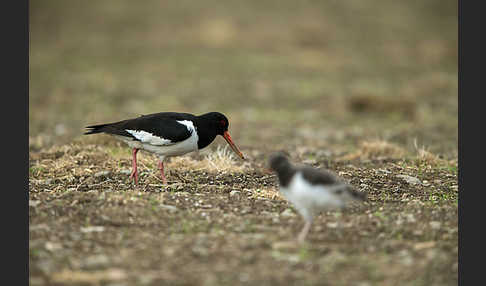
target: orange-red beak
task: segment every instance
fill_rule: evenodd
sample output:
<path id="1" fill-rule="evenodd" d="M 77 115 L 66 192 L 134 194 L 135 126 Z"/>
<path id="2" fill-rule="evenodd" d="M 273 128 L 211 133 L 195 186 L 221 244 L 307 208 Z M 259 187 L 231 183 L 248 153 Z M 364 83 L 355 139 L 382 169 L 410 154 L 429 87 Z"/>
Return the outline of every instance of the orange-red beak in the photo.
<path id="1" fill-rule="evenodd" d="M 245 159 L 243 155 L 236 145 L 235 145 L 230 136 L 228 132 L 229 131 L 225 131 L 223 136 L 232 149 L 240 158 L 244 160 Z"/>

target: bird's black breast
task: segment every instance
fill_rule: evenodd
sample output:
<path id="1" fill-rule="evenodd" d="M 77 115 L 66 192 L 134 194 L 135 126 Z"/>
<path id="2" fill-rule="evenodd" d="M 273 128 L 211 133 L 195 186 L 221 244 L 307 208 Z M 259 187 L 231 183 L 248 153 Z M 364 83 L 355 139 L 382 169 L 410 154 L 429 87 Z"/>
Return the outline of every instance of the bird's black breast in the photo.
<path id="1" fill-rule="evenodd" d="M 292 168 L 291 169 L 289 165 L 289 168 L 285 168 L 277 170 L 277 174 L 279 181 L 280 185 L 283 187 L 287 187 L 290 183 L 290 182 L 296 173 L 296 169 Z"/>

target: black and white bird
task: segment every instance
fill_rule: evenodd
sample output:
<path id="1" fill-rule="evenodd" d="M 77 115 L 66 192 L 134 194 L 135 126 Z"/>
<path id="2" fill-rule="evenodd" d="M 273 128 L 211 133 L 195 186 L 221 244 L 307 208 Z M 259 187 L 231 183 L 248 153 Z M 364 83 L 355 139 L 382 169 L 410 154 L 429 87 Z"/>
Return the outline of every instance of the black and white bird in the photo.
<path id="1" fill-rule="evenodd" d="M 207 146 L 219 135 L 223 136 L 232 149 L 241 159 L 245 159 L 241 152 L 232 140 L 228 132 L 229 122 L 225 115 L 218 112 L 211 112 L 197 116 L 190 113 L 160 112 L 112 123 L 87 126 L 87 130 L 84 134 L 106 133 L 112 135 L 128 144 L 132 149 L 132 171 L 130 177 L 138 185 L 138 177 L 136 155 L 139 150 L 144 150 L 157 155 L 159 159 L 158 166 L 160 170 L 163 183 L 168 184 L 164 173 L 164 159 L 168 157 L 178 156 L 204 148 Z"/>
<path id="2" fill-rule="evenodd" d="M 271 154 L 269 161 L 270 168 L 276 172 L 279 180 L 279 190 L 288 201 L 292 203 L 298 212 L 306 222 L 298 237 L 299 244 L 303 242 L 309 231 L 314 217 L 322 211 L 344 208 L 347 202 L 354 201 L 364 201 L 366 198 L 366 194 L 357 191 L 351 186 L 327 170 L 320 170 L 307 166 L 294 166 L 282 152 Z"/>

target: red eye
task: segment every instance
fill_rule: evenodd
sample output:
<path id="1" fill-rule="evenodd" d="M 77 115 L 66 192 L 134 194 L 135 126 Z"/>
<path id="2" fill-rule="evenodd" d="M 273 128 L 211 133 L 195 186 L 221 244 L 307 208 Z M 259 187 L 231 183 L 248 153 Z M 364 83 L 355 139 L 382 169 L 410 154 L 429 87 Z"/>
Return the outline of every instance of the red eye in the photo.
<path id="1" fill-rule="evenodd" d="M 227 124 L 226 123 L 224 120 L 221 120 L 220 123 L 223 127 Z"/>

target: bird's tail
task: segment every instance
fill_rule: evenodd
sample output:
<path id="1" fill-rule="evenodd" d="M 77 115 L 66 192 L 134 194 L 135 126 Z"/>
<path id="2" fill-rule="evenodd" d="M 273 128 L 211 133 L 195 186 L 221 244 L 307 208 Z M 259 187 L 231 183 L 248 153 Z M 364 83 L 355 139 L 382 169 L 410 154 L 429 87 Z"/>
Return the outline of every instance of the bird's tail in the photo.
<path id="1" fill-rule="evenodd" d="M 331 191 L 342 196 L 343 195 L 349 199 L 357 201 L 366 201 L 367 199 L 367 194 L 366 192 L 358 191 L 352 186 L 348 184 L 340 184 L 330 187 Z"/>
<path id="2" fill-rule="evenodd" d="M 102 133 L 106 131 L 106 127 L 110 125 L 111 124 L 98 124 L 100 125 L 95 125 L 84 127 L 88 129 L 84 134 L 85 135 L 100 133 Z"/>
<path id="3" fill-rule="evenodd" d="M 367 194 L 366 192 L 358 191 L 353 187 L 351 187 L 347 189 L 353 199 L 359 201 L 366 201 L 367 199 Z"/>

